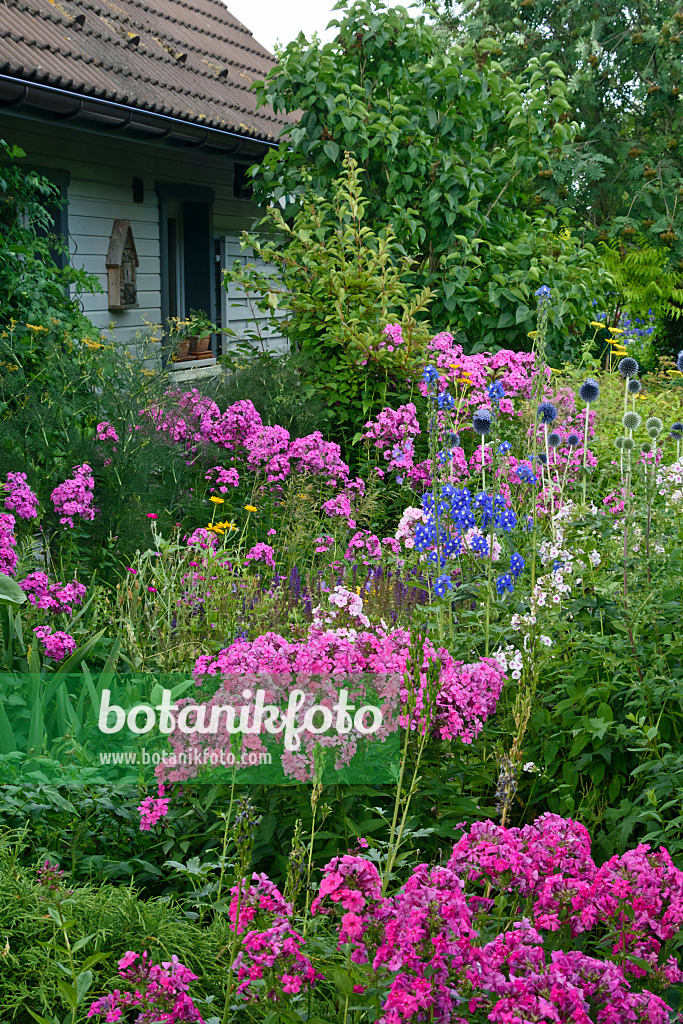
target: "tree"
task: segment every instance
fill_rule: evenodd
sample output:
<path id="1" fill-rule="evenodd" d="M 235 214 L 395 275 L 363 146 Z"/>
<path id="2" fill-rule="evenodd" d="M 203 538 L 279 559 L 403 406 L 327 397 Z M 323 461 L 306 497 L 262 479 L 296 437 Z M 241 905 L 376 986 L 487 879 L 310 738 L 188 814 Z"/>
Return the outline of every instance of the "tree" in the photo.
<path id="1" fill-rule="evenodd" d="M 585 240 L 619 238 L 628 245 L 644 234 L 648 244 L 668 249 L 668 268 L 677 268 L 683 256 L 683 148 L 680 144 L 683 119 L 683 12 L 676 3 L 653 0 L 550 0 L 467 0 L 460 4 L 443 0 L 442 29 L 454 40 L 492 48 L 503 66 L 513 77 L 523 71 L 531 54 L 548 50 L 566 76 L 570 118 L 579 124 L 579 132 L 562 154 L 553 154 L 549 164 L 539 169 L 537 191 L 543 202 L 555 204 L 561 200 L 571 203 L 585 222 Z"/>
<path id="2" fill-rule="evenodd" d="M 287 223 L 277 203 L 269 208 L 266 220 L 272 230 L 270 238 L 244 233 L 242 245 L 250 247 L 261 262 L 277 268 L 277 275 L 238 263 L 225 273 L 225 285 L 235 281 L 249 294 L 256 294 L 261 309 L 272 311 L 271 328 L 286 332 L 294 349 L 305 357 L 313 371 L 305 374 L 305 392 L 324 400 L 329 418 L 334 418 L 339 437 L 350 442 L 370 416 L 376 415 L 387 403 L 389 391 L 396 400 L 408 401 L 412 378 L 422 363 L 422 349 L 429 336 L 428 325 L 415 318 L 428 309 L 432 298 L 429 288 L 414 294 L 407 285 L 409 259 L 403 255 L 390 227 L 376 232 L 367 223 L 367 203 L 360 184 L 361 175 L 356 161 L 346 152 L 340 177 L 333 182 L 329 200 L 305 193 L 291 223 Z M 401 324 L 401 343 L 393 345 L 382 331 L 388 324 Z"/>
<path id="3" fill-rule="evenodd" d="M 562 156 L 572 137 L 564 75 L 557 61 L 544 54 L 531 58 L 518 75 L 509 75 L 483 44 L 467 41 L 445 53 L 437 30 L 422 17 L 410 18 L 404 8 L 386 9 L 381 0 L 358 0 L 341 13 L 336 40 L 321 46 L 301 36 L 282 51 L 279 64 L 258 87 L 259 101 L 287 114 L 304 111 L 287 126 L 280 144 L 254 172 L 254 193 L 259 202 L 283 201 L 285 218 L 292 216 L 301 202 L 301 174 L 308 174 L 312 191 L 329 197 L 346 150 L 361 166 L 363 192 L 368 201 L 367 219 L 374 229 L 390 226 L 410 260 L 411 284 L 418 293 L 428 286 L 435 295 L 430 317 L 436 328 L 453 330 L 471 350 L 527 346 L 534 319 L 534 291 L 543 283 L 553 288 L 558 301 L 553 308 L 548 344 L 559 352 L 569 331 L 585 320 L 601 274 L 594 249 L 585 250 L 571 230 L 572 214 L 562 203 L 542 203 L 531 186 L 539 170 Z"/>

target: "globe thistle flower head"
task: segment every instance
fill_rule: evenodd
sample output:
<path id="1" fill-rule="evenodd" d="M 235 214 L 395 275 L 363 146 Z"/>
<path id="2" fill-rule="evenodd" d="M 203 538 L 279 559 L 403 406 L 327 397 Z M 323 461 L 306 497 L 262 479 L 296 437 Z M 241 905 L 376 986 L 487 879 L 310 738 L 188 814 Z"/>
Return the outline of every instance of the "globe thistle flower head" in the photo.
<path id="1" fill-rule="evenodd" d="M 630 378 L 628 381 L 627 387 L 628 393 L 634 395 L 639 394 L 642 390 L 642 385 L 641 381 L 636 378 Z"/>
<path id="2" fill-rule="evenodd" d="M 579 390 L 579 396 L 581 400 L 588 404 L 594 402 L 598 399 L 600 390 L 598 382 L 592 378 L 588 378 L 581 386 Z"/>
<path id="3" fill-rule="evenodd" d="M 678 353 L 676 365 L 678 370 L 683 373 L 683 349 Z"/>
<path id="4" fill-rule="evenodd" d="M 635 441 L 629 437 L 625 437 L 621 439 L 623 443 L 622 446 L 623 450 L 629 452 L 634 450 L 635 446 Z"/>
<path id="5" fill-rule="evenodd" d="M 649 435 L 654 438 L 660 435 L 663 429 L 663 421 L 658 417 L 654 416 L 649 418 L 648 419 L 645 425 Z"/>
<path id="6" fill-rule="evenodd" d="M 578 435 L 573 433 L 567 437 L 566 441 L 566 445 L 571 448 L 575 448 L 579 446 L 580 442 L 580 439 Z"/>
<path id="7" fill-rule="evenodd" d="M 640 415 L 635 412 L 626 412 L 622 418 L 622 423 L 625 429 L 632 430 L 637 430 L 640 426 L 642 421 Z"/>
<path id="8" fill-rule="evenodd" d="M 636 359 L 630 356 L 626 356 L 622 358 L 618 364 L 618 371 L 623 378 L 629 378 L 633 377 L 638 373 L 639 365 Z"/>
<path id="9" fill-rule="evenodd" d="M 549 447 L 554 448 L 558 447 L 561 442 L 561 437 L 559 433 L 555 432 L 551 432 L 548 437 L 548 443 Z"/>
<path id="10" fill-rule="evenodd" d="M 548 425 L 555 421 L 557 417 L 557 409 L 555 405 L 549 401 L 543 400 L 538 407 L 538 416 L 543 424 Z"/>
<path id="11" fill-rule="evenodd" d="M 538 458 L 542 465 L 547 465 L 548 461 L 547 456 L 545 452 L 542 452 L 538 454 Z"/>
<path id="12" fill-rule="evenodd" d="M 646 442 L 641 445 L 641 454 L 650 454 L 652 451 L 652 445 L 650 442 Z"/>
<path id="13" fill-rule="evenodd" d="M 680 440 L 683 436 L 683 423 L 678 421 L 673 424 L 672 425 L 670 433 L 672 437 L 676 440 Z"/>
<path id="14" fill-rule="evenodd" d="M 616 437 L 615 445 L 618 450 L 623 450 L 626 438 L 622 436 Z"/>
<path id="15" fill-rule="evenodd" d="M 473 416 L 472 425 L 475 432 L 481 437 L 488 435 L 492 426 L 492 416 L 489 409 L 482 407 L 475 412 Z"/>

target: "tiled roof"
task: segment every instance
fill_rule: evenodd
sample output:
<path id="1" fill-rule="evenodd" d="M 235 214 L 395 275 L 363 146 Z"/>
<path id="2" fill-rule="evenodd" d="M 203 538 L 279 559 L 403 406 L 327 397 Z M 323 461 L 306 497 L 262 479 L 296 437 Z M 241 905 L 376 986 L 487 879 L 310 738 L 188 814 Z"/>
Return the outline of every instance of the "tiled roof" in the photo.
<path id="1" fill-rule="evenodd" d="M 266 106 L 256 111 L 256 97 L 249 87 L 254 80 L 264 78 L 275 63 L 275 59 L 231 13 L 223 0 L 31 0 L 0 0 L 0 74 L 97 98 L 266 141 L 275 141 L 286 121 Z"/>

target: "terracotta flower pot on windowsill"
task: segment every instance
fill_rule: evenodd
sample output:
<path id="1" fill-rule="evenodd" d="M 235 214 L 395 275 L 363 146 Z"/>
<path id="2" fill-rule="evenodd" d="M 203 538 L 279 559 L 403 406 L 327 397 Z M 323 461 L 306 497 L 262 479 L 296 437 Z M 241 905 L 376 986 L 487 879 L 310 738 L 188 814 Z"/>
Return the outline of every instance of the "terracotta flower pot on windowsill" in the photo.
<path id="1" fill-rule="evenodd" d="M 189 339 L 186 338 L 178 342 L 174 345 L 172 357 L 173 361 L 180 361 L 188 355 L 189 349 Z"/>
<path id="2" fill-rule="evenodd" d="M 188 336 L 189 348 L 189 354 L 196 355 L 210 353 L 211 347 L 211 335 L 209 334 L 203 336 L 195 335 Z"/>

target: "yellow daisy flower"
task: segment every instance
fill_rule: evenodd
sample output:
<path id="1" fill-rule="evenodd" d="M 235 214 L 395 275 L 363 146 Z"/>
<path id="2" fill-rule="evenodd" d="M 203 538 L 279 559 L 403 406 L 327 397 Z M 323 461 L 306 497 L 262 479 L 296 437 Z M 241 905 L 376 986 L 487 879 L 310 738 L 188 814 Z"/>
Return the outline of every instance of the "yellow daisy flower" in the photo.
<path id="1" fill-rule="evenodd" d="M 215 504 L 221 504 L 225 502 L 225 499 L 216 496 L 212 496 L 208 499 Z"/>
<path id="2" fill-rule="evenodd" d="M 245 504 L 244 509 L 249 512 L 257 512 L 257 508 L 252 505 L 246 505 Z"/>

